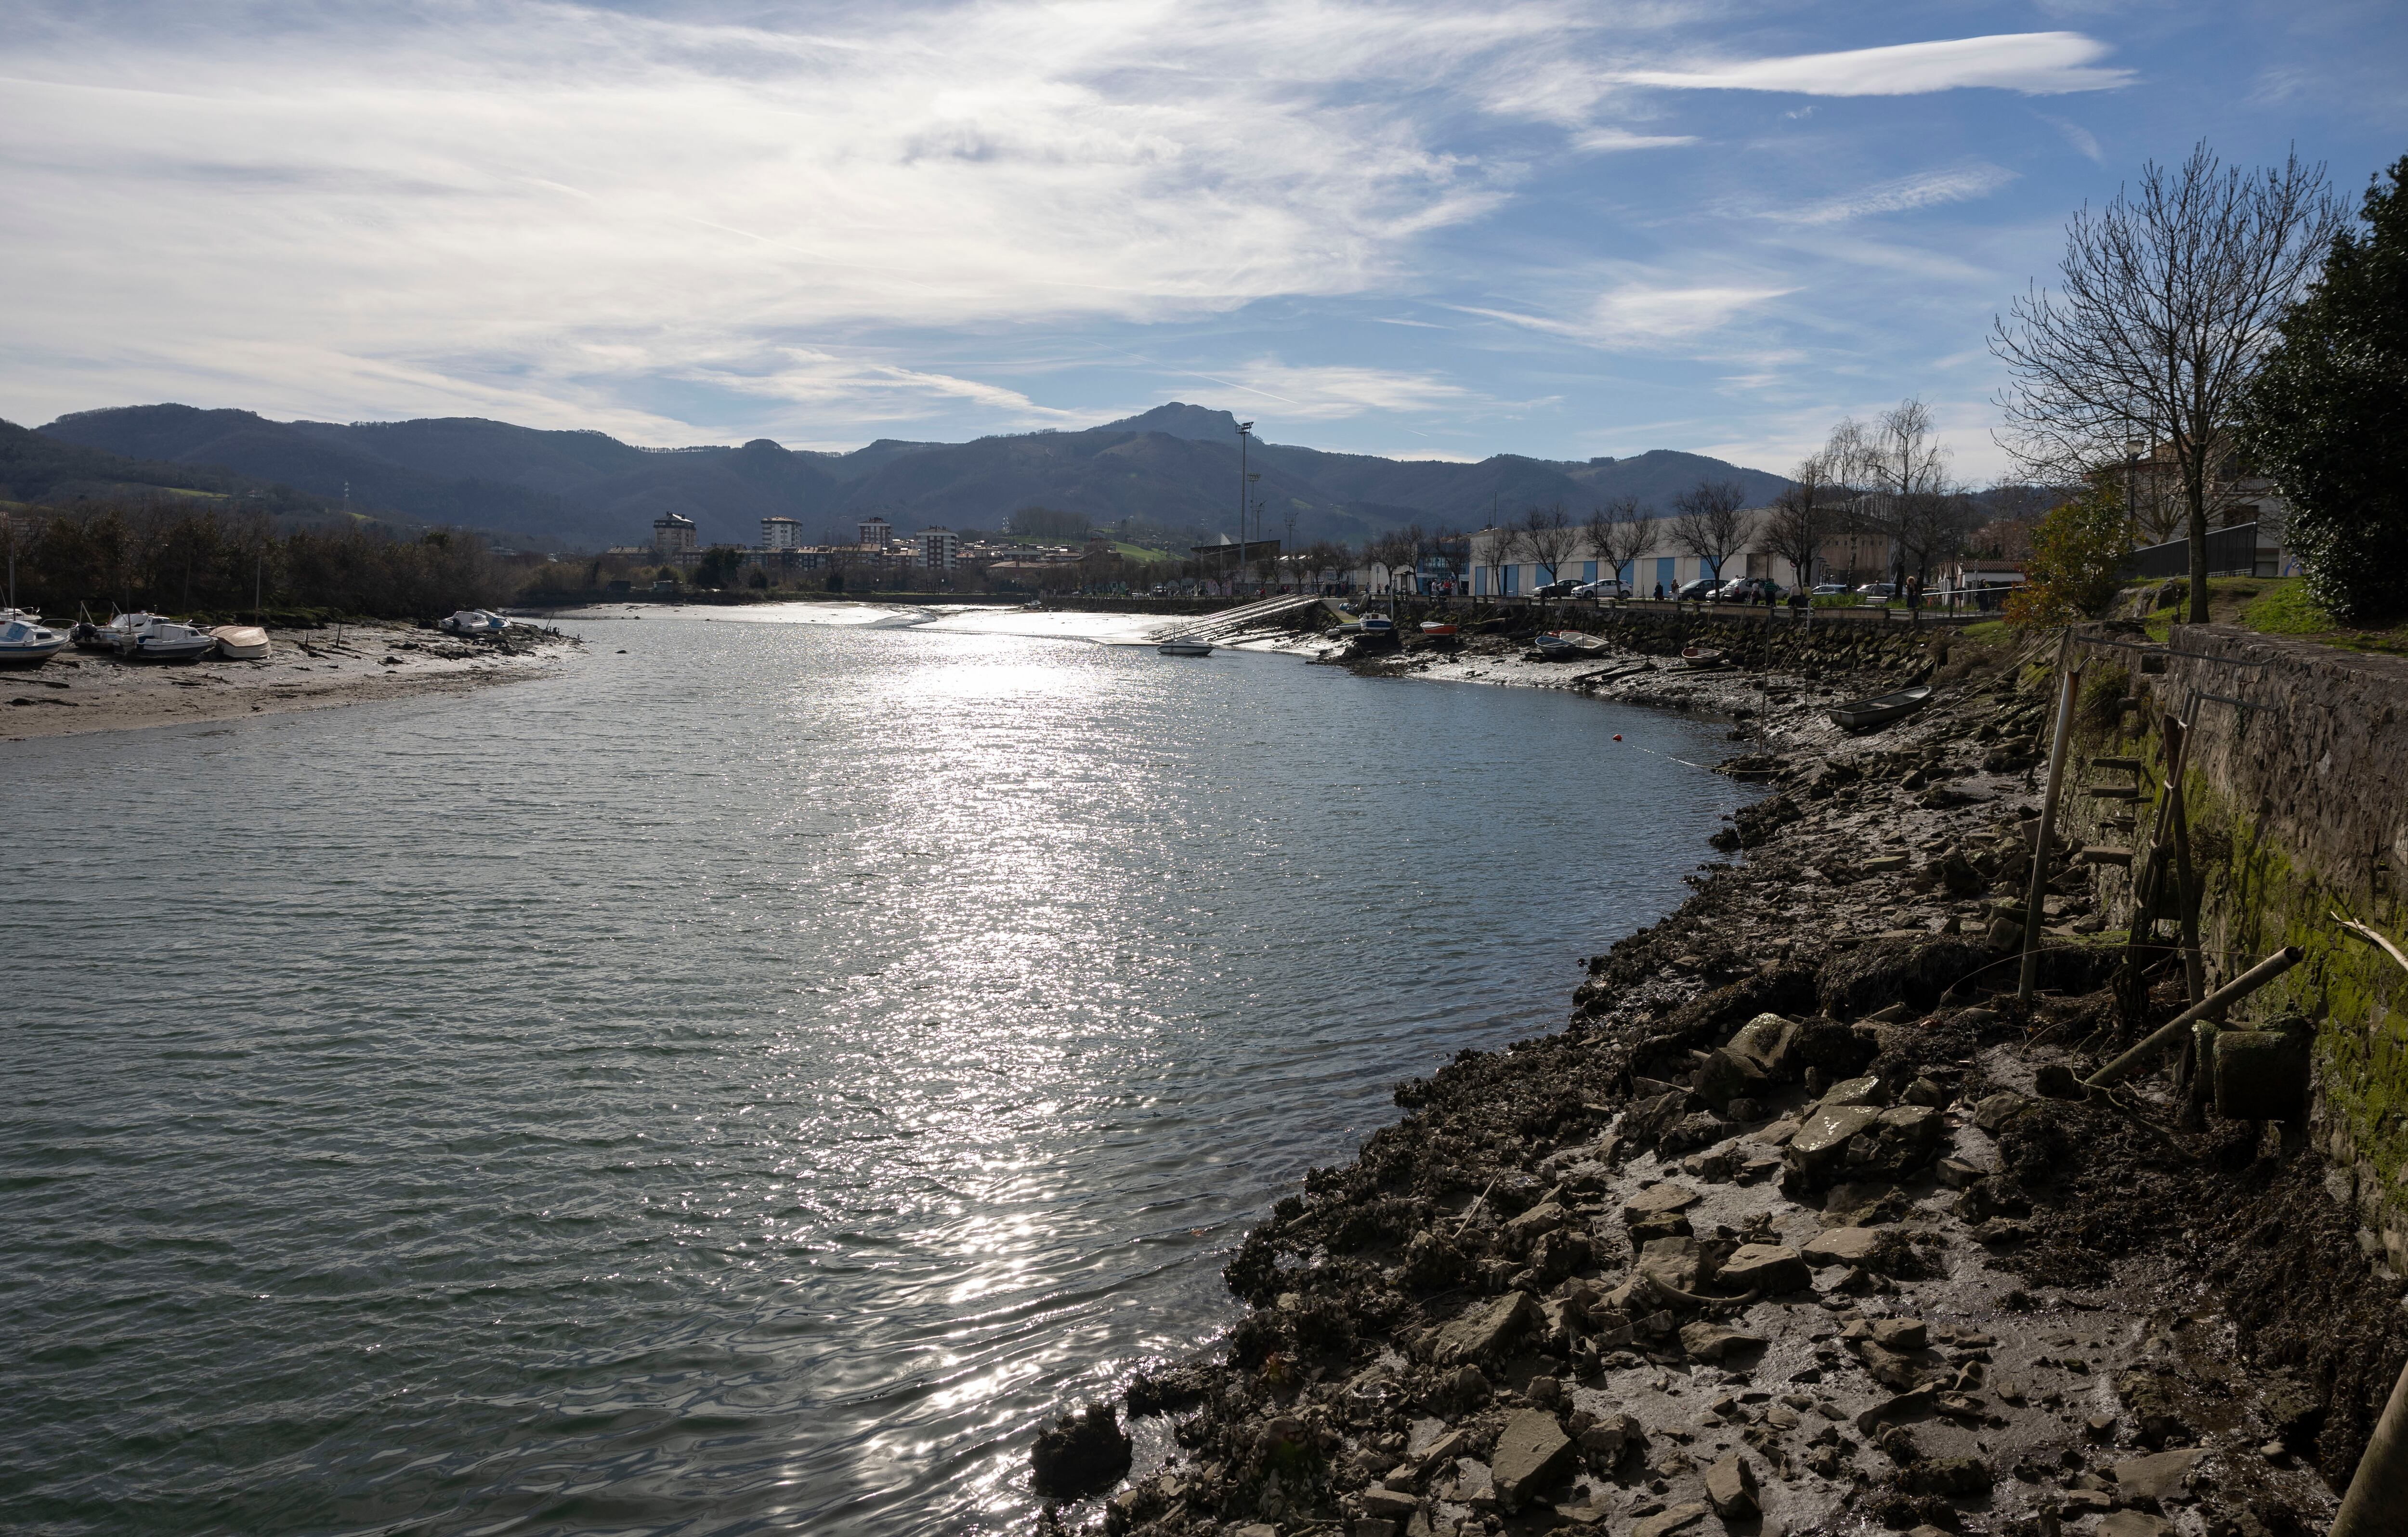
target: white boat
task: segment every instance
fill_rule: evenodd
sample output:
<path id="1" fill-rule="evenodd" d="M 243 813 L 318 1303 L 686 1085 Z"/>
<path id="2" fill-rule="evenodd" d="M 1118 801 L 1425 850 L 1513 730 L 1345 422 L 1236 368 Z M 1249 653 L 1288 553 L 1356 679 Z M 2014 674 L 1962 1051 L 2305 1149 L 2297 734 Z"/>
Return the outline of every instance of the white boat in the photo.
<path id="1" fill-rule="evenodd" d="M 1360 620 L 1360 632 L 1366 634 L 1376 634 L 1394 633 L 1396 627 L 1395 620 L 1390 617 L 1383 615 L 1368 615 Z"/>
<path id="2" fill-rule="evenodd" d="M 1158 654 L 1165 656 L 1196 657 L 1210 656 L 1214 648 L 1210 642 L 1190 637 L 1173 636 L 1160 641 L 1156 648 Z"/>
<path id="3" fill-rule="evenodd" d="M 12 609 L 0 621 L 0 666 L 33 666 L 40 664 L 68 647 L 69 636 L 41 624 L 37 616 Z"/>
<path id="4" fill-rule="evenodd" d="M 122 659 L 145 661 L 192 661 L 215 650 L 218 639 L 210 632 L 144 612 L 117 616 L 107 628 L 114 648 Z"/>
<path id="5" fill-rule="evenodd" d="M 460 610 L 440 621 L 439 628 L 450 633 L 465 635 L 493 634 L 504 632 L 509 621 L 504 616 L 483 609 Z"/>
<path id="6" fill-rule="evenodd" d="M 215 627 L 210 633 L 215 638 L 219 654 L 231 660 L 265 660 L 269 654 L 269 642 L 266 631 L 259 626 L 230 625 Z"/>

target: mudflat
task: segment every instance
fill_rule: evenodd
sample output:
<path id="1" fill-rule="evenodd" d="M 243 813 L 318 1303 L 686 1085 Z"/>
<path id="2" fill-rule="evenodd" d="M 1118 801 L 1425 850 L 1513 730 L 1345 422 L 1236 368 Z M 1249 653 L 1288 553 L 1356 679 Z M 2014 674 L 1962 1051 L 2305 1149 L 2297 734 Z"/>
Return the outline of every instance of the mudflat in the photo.
<path id="1" fill-rule="evenodd" d="M 521 626 L 492 639 L 466 639 L 402 623 L 365 623 L 308 630 L 272 630 L 269 657 L 259 661 L 206 660 L 188 663 L 125 662 L 105 654 L 65 652 L 38 667 L 0 670 L 0 740 L 45 737 L 330 707 L 472 688 L 529 677 L 563 664 L 580 646 L 576 640 Z"/>

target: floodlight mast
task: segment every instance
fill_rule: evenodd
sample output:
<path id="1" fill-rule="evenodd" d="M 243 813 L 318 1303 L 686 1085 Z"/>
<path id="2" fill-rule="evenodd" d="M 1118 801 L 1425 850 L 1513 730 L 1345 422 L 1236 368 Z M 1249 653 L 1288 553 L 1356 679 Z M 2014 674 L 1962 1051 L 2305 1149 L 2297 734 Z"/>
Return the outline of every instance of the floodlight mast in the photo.
<path id="1" fill-rule="evenodd" d="M 1251 434 L 1254 425 L 1254 421 L 1241 421 L 1235 426 L 1240 441 L 1240 504 L 1239 573 L 1240 581 L 1246 562 L 1248 479 L 1247 473 L 1247 451 Z"/>

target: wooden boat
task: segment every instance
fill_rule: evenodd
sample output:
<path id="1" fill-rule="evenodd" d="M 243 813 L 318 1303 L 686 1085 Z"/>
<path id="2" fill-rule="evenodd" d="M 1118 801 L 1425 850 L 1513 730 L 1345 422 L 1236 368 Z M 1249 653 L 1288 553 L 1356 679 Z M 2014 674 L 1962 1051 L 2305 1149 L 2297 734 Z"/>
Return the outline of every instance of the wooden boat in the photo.
<path id="1" fill-rule="evenodd" d="M 1700 669 L 1718 668 L 1724 664 L 1726 658 L 1724 650 L 1713 648 L 1693 646 L 1684 648 L 1681 654 L 1684 662 L 1692 668 Z"/>
<path id="2" fill-rule="evenodd" d="M 1828 709 L 1828 718 L 1842 730 L 1853 732 L 1871 729 L 1903 718 L 1917 711 L 1929 701 L 1933 690 L 1928 684 L 1839 704 Z"/>
<path id="3" fill-rule="evenodd" d="M 227 625 L 214 628 L 210 633 L 216 640 L 218 655 L 234 660 L 265 660 L 269 654 L 269 643 L 266 631 L 262 627 L 251 625 Z"/>
<path id="4" fill-rule="evenodd" d="M 1453 636 L 1458 633 L 1458 625 L 1454 621 L 1424 620 L 1419 626 L 1420 633 L 1426 636 Z"/>
<path id="5" fill-rule="evenodd" d="M 1214 648 L 1210 642 L 1190 637 L 1173 636 L 1161 641 L 1156 645 L 1157 653 L 1164 656 L 1185 657 L 1209 657 Z"/>

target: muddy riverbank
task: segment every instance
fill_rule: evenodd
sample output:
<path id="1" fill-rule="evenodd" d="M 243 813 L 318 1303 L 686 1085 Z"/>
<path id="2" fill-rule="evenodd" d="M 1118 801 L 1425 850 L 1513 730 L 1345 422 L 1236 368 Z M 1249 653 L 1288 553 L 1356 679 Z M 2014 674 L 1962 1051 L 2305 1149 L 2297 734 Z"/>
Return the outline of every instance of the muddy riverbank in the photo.
<path id="1" fill-rule="evenodd" d="M 2184 1003 L 2178 971 L 2128 1018 L 2110 988 L 2121 922 L 2079 864 L 2049 883 L 2040 998 L 2017 1002 L 2014 961 L 2053 680 L 2018 642 L 1914 636 L 1783 674 L 1698 674 L 1644 655 L 1540 663 L 1507 638 L 1329 660 L 1361 669 L 1565 686 L 1734 719 L 1729 772 L 1771 787 L 1725 830 L 1680 910 L 1589 961 L 1564 1030 L 1397 1087 L 1402 1118 L 1277 1206 L 1226 1268 L 1250 1311 L 1212 1357 L 1139 1378 L 1125 1403 L 1152 1453 L 1121 1476 L 1119 1444 L 1099 1416 L 1047 1432 L 1039 1459 L 1066 1500 L 1054 1520 L 1125 1532 L 1416 1536 L 1562 1530 L 1637 1536 L 1897 1530 L 2137 1537 L 2272 1537 L 2324 1530 L 2408 1343 L 2397 1281 L 2371 1265 L 2303 1139 L 2190 1106 L 2156 1073 L 2113 1100 L 2080 1098 L 2071 1079 Z M 1928 680 L 1932 704 L 1885 731 L 1847 738 L 1823 717 L 1832 698 Z"/>
<path id="2" fill-rule="evenodd" d="M 270 632 L 270 656 L 258 662 L 212 659 L 189 663 L 125 662 L 110 655 L 66 652 L 37 667 L 0 671 L 0 738 L 24 739 L 316 709 L 468 689 L 531 676 L 563 664 L 580 643 L 528 626 L 514 626 L 505 636 L 459 638 L 406 624 L 380 621 L 316 629 Z"/>

